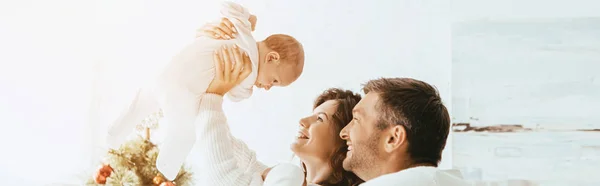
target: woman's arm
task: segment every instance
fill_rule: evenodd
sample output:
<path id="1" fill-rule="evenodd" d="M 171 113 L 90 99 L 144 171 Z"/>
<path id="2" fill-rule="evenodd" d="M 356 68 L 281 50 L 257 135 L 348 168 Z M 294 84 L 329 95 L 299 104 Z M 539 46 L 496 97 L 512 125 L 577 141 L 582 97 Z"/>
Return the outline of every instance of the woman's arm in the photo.
<path id="1" fill-rule="evenodd" d="M 222 185 L 225 186 L 235 185 L 244 186 L 250 185 L 251 182 L 256 182 L 256 174 L 262 172 L 266 167 L 256 160 L 256 157 L 252 151 L 246 147 L 240 148 L 240 145 L 232 136 L 227 123 L 226 118 L 222 110 L 222 95 L 208 93 L 201 96 L 200 110 L 197 122 L 198 130 L 203 131 L 199 135 L 199 144 L 202 149 L 202 165 L 206 166 L 203 172 L 208 180 L 206 184 L 218 186 Z M 255 168 L 250 165 L 257 165 Z M 241 152 L 243 153 L 236 153 L 236 151 Z M 243 166 L 245 164 L 248 166 Z"/>
<path id="2" fill-rule="evenodd" d="M 245 144 L 241 143 L 234 138 L 231 133 L 224 114 L 222 108 L 223 95 L 240 82 L 247 76 L 251 70 L 250 60 L 243 60 L 239 50 L 233 51 L 229 48 L 223 48 L 214 54 L 215 70 L 215 76 L 207 89 L 205 94 L 201 95 L 200 100 L 199 111 L 196 122 L 196 126 L 199 138 L 197 144 L 203 149 L 201 152 L 201 162 L 207 171 L 203 172 L 208 180 L 206 184 L 213 185 L 249 185 L 261 170 L 256 171 L 250 166 L 257 162 L 254 153 Z M 235 53 L 234 57 L 231 57 L 230 53 Z M 232 63 L 232 61 L 237 61 L 237 63 Z"/>
<path id="3" fill-rule="evenodd" d="M 209 185 L 236 185 L 243 186 L 250 185 L 250 183 L 263 182 L 263 186 L 301 186 L 304 182 L 304 174 L 299 166 L 284 163 L 268 168 L 257 160 L 254 152 L 247 147 L 245 143 L 234 138 L 231 134 L 222 109 L 222 104 L 223 96 L 216 94 L 204 94 L 201 99 L 199 119 L 203 126 L 204 133 L 200 134 L 202 143 L 200 147 L 205 148 L 203 156 L 205 160 L 203 165 L 207 165 Z M 247 156 L 236 158 L 234 151 L 240 151 L 245 153 L 237 153 L 237 155 L 247 154 Z M 226 144 L 229 139 L 234 143 L 231 147 Z M 246 161 L 237 162 L 241 159 L 245 159 Z"/>
<path id="4" fill-rule="evenodd" d="M 223 95 L 245 78 L 251 70 L 250 62 L 248 57 L 241 57 L 241 51 L 228 49 L 215 55 L 215 77 L 207 89 L 207 93 L 202 95 L 197 123 L 197 128 L 199 131 L 199 145 L 204 149 L 202 152 L 202 162 L 206 167 L 207 172 L 204 172 L 209 179 L 207 184 L 212 185 L 237 185 L 244 186 L 253 183 L 261 183 L 266 180 L 265 185 L 271 185 L 294 186 L 301 186 L 303 179 L 302 171 L 286 165 L 278 165 L 271 170 L 266 168 L 262 163 L 258 162 L 254 152 L 248 148 L 245 143 L 233 137 L 228 126 L 222 107 Z M 269 175 L 267 179 L 261 178 L 261 174 L 265 173 L 267 171 Z M 234 57 L 229 57 L 232 53 Z M 230 55 L 221 55 L 225 53 Z"/>

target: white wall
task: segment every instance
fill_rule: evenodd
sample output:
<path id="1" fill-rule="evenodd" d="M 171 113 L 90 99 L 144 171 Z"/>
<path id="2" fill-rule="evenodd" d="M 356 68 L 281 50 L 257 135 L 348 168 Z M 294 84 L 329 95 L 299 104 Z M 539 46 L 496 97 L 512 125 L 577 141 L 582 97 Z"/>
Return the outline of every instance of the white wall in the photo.
<path id="1" fill-rule="evenodd" d="M 453 26 L 453 104 L 455 121 L 486 125 L 501 124 L 522 124 L 532 127 L 538 126 L 549 128 L 600 128 L 600 117 L 597 113 L 600 108 L 600 85 L 598 81 L 600 70 L 600 26 L 600 12 L 596 10 L 600 5 L 598 1 L 579 0 L 575 1 L 484 1 L 458 0 L 453 2 L 453 11 L 455 19 Z M 462 22 L 470 20 L 479 20 L 474 22 Z"/>
<path id="2" fill-rule="evenodd" d="M 468 122 L 476 124 L 524 124 L 530 127 L 540 126 L 546 128 L 600 128 L 600 117 L 597 112 L 600 108 L 600 85 L 597 80 L 600 76 L 600 34 L 600 17 L 595 19 L 534 21 L 526 22 L 483 22 L 455 25 L 453 43 L 454 56 L 453 69 L 453 85 L 454 116 L 458 122 Z"/>
<path id="3" fill-rule="evenodd" d="M 94 43 L 93 22 L 93 8 L 90 2 L 58 0 L 60 1 L 0 1 L 0 145 L 2 149 L 0 155 L 0 179 L 5 180 L 7 185 L 42 185 L 57 179 L 62 179 L 84 167 L 89 160 L 90 140 L 85 139 L 89 134 L 86 129 L 87 115 L 91 90 L 91 69 L 94 52 L 89 45 Z"/>
<path id="4" fill-rule="evenodd" d="M 600 7 L 600 2 L 593 0 L 553 0 L 549 1 L 543 0 L 487 0 L 483 1 L 477 0 L 452 0 L 452 14 L 453 20 L 457 22 L 487 19 L 495 20 L 529 18 L 554 18 L 577 17 L 595 17 L 600 16 L 600 12 L 596 10 Z"/>
<path id="5" fill-rule="evenodd" d="M 454 0 L 453 5 L 454 20 L 452 38 L 453 61 L 452 79 L 453 115 L 455 122 L 468 122 L 476 125 L 523 124 L 527 127 L 562 129 L 600 128 L 600 84 L 598 80 L 600 72 L 600 21 L 599 2 L 592 0 L 577 0 L 573 1 L 559 0 L 548 1 L 534 0 L 490 0 L 486 1 L 464 0 Z M 524 185 L 513 180 L 528 180 L 536 183 L 531 185 L 599 185 L 600 181 L 596 175 L 600 167 L 599 135 L 595 132 L 555 132 L 536 131 L 516 133 L 455 133 L 454 156 L 454 166 L 463 169 L 466 178 L 486 182 L 494 181 L 503 182 L 507 185 Z"/>

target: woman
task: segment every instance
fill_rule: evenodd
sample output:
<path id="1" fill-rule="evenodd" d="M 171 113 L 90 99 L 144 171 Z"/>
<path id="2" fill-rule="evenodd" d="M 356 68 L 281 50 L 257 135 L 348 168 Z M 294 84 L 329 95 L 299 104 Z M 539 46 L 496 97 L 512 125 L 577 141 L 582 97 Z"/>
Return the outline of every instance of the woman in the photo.
<path id="1" fill-rule="evenodd" d="M 208 89 L 206 94 L 202 96 L 200 105 L 199 122 L 196 126 L 202 131 L 198 143 L 204 150 L 201 158 L 203 165 L 207 166 L 202 173 L 210 185 L 284 185 L 357 185 L 363 182 L 352 173 L 343 170 L 342 164 L 348 148 L 344 141 L 339 138 L 339 131 L 352 120 L 352 108 L 362 99 L 359 95 L 347 90 L 333 88 L 325 91 L 315 100 L 312 114 L 299 120 L 300 130 L 296 140 L 291 146 L 292 150 L 301 161 L 303 172 L 296 172 L 293 166 L 282 164 L 269 168 L 257 161 L 254 152 L 248 148 L 246 144 L 232 136 L 227 125 L 226 120 L 221 107 L 223 95 L 248 75 L 250 59 L 243 57 L 239 50 L 229 47 L 215 52 L 216 73 L 215 77 Z M 223 23 L 222 28 L 207 26 L 201 31 L 220 29 L 218 30 L 234 29 L 226 26 L 231 24 Z M 217 35 L 211 34 L 209 36 L 218 39 Z"/>

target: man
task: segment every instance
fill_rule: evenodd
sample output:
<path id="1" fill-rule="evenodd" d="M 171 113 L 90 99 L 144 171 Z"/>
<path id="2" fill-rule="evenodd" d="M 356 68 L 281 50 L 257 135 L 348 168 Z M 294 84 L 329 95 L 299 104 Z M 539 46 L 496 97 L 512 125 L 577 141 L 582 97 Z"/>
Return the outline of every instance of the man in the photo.
<path id="1" fill-rule="evenodd" d="M 355 107 L 353 111 L 353 120 L 340 133 L 341 138 L 347 141 L 349 147 L 347 156 L 343 162 L 344 169 L 354 172 L 357 176 L 366 181 L 362 186 L 375 186 L 396 185 L 419 186 L 461 186 L 470 184 L 459 177 L 450 174 L 437 168 L 450 129 L 450 119 L 449 114 L 436 89 L 427 83 L 418 80 L 407 78 L 384 78 L 369 81 L 363 88 L 365 96 Z"/>

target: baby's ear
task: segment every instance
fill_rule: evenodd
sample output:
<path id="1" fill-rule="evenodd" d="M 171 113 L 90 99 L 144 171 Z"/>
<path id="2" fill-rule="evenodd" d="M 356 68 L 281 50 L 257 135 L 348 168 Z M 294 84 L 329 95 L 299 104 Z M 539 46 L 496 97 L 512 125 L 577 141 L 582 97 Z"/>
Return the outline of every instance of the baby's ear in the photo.
<path id="1" fill-rule="evenodd" d="M 274 51 L 273 51 L 268 54 L 269 56 L 269 61 L 277 62 L 278 63 L 280 59 L 280 57 L 279 53 L 278 53 Z"/>

